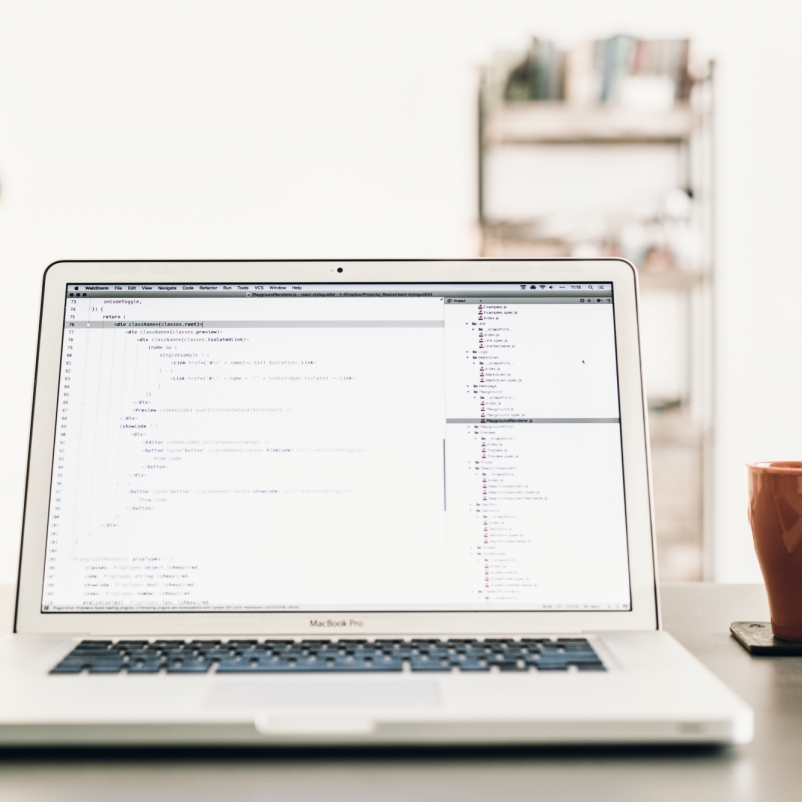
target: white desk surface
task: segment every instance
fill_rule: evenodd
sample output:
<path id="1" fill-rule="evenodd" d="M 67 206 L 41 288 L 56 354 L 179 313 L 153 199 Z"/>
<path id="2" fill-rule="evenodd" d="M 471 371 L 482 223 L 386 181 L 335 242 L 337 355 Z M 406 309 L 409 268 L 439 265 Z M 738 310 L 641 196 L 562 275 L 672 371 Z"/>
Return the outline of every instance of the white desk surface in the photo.
<path id="1" fill-rule="evenodd" d="M 65 802 L 168 800 L 176 802 L 275 800 L 369 800 L 491 802 L 526 800 L 617 802 L 624 800 L 731 802 L 796 800 L 802 798 L 802 658 L 751 658 L 727 633 L 732 620 L 768 620 L 764 589 L 755 585 L 676 584 L 662 586 L 665 628 L 754 707 L 757 717 L 756 740 L 749 746 L 724 751 L 665 750 L 548 750 L 364 753 L 354 752 L 166 754 L 140 753 L 105 755 L 95 752 L 37 754 L 0 752 L 0 798 L 4 802 L 54 800 Z M 4 623 L 9 620 L 10 588 L 0 595 Z"/>

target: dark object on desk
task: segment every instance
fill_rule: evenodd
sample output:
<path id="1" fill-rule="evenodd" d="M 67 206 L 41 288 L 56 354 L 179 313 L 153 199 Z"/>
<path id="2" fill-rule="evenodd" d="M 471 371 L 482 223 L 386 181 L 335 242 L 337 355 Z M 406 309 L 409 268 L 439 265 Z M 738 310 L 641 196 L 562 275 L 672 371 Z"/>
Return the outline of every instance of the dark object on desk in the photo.
<path id="1" fill-rule="evenodd" d="M 730 626 L 731 633 L 750 654 L 761 656 L 778 656 L 782 655 L 791 656 L 802 656 L 802 642 L 785 641 L 776 639 L 773 635 L 770 622 L 745 622 L 733 622 Z"/>

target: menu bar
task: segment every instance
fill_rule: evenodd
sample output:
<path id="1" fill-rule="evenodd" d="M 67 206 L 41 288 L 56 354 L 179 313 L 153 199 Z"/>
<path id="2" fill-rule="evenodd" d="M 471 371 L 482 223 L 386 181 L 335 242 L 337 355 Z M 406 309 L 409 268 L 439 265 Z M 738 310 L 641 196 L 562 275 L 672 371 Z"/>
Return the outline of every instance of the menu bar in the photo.
<path id="1" fill-rule="evenodd" d="M 357 297 L 361 296 L 432 297 L 546 297 L 585 296 L 612 297 L 612 283 L 520 283 L 504 282 L 488 283 L 454 282 L 450 283 L 418 283 L 308 284 L 202 283 L 186 284 L 71 284 L 67 286 L 67 297 L 296 297 Z"/>

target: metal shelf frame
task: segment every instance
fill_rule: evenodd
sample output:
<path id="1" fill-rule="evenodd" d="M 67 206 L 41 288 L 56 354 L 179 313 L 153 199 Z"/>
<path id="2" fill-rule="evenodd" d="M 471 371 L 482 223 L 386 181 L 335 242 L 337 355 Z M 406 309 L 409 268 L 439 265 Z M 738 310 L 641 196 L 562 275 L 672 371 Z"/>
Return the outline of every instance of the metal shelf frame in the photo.
<path id="1" fill-rule="evenodd" d="M 482 255 L 497 255 L 502 251 L 519 255 L 560 255 L 558 243 L 538 239 L 530 234 L 536 228 L 534 221 L 490 219 L 487 213 L 487 151 L 510 146 L 548 147 L 552 146 L 591 145 L 603 148 L 635 144 L 676 145 L 680 174 L 693 198 L 694 215 L 692 221 L 703 247 L 699 263 L 661 271 L 639 271 L 641 293 L 669 292 L 682 294 L 686 312 L 687 369 L 686 394 L 680 404 L 685 420 L 680 440 L 687 444 L 689 431 L 695 432 L 701 456 L 702 492 L 701 534 L 702 544 L 701 578 L 711 580 L 714 561 L 713 524 L 715 363 L 714 321 L 715 307 L 715 230 L 714 93 L 715 63 L 710 61 L 703 77 L 697 79 L 690 102 L 663 112 L 647 112 L 607 106 L 573 107 L 561 102 L 539 101 L 506 102 L 488 95 L 488 74 L 482 73 L 477 100 L 477 208 Z M 654 427 L 661 445 L 666 442 L 666 431 L 680 430 L 674 425 Z"/>

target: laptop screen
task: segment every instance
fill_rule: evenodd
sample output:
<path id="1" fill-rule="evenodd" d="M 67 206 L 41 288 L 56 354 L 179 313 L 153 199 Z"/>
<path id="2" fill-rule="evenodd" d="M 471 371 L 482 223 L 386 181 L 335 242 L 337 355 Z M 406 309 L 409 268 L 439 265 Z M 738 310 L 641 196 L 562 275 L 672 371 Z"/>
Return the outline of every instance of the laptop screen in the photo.
<path id="1" fill-rule="evenodd" d="M 522 284 L 516 283 L 69 285 L 67 289 L 42 612 L 521 611 L 627 610 L 631 607 L 612 284 Z"/>

